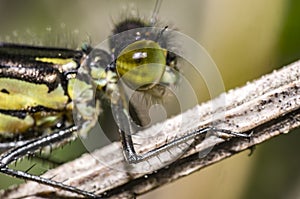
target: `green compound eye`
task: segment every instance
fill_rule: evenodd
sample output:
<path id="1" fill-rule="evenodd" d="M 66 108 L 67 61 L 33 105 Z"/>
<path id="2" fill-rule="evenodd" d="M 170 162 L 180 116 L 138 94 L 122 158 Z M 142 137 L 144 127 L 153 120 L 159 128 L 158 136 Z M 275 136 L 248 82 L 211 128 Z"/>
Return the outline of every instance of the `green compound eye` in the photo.
<path id="1" fill-rule="evenodd" d="M 149 89 L 159 83 L 164 73 L 166 66 L 166 50 L 161 48 L 158 43 L 150 40 L 140 40 L 142 41 L 137 41 L 129 45 L 124 49 L 121 52 L 116 62 L 116 69 L 118 74 L 124 81 L 129 87 L 135 90 L 144 90 Z"/>

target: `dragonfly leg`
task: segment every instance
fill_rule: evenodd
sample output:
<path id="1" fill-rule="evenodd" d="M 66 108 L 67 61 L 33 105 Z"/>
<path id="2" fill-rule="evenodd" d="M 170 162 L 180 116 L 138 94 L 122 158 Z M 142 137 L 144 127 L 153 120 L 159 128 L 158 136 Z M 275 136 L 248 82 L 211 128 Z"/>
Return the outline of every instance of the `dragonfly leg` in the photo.
<path id="1" fill-rule="evenodd" d="M 249 135 L 228 130 L 224 129 L 220 129 L 213 127 L 206 127 L 187 134 L 181 137 L 175 139 L 170 142 L 163 145 L 159 147 L 149 151 L 143 154 L 139 154 L 135 152 L 134 144 L 132 138 L 132 134 L 134 134 L 135 130 L 132 123 L 133 123 L 129 115 L 125 109 L 121 109 L 123 108 L 122 107 L 121 103 L 112 107 L 118 112 L 118 116 L 116 118 L 120 128 L 120 135 L 123 148 L 125 156 L 128 162 L 132 164 L 138 163 L 160 154 L 161 153 L 188 141 L 189 140 L 196 139 L 200 137 L 198 136 L 204 135 L 210 132 L 214 133 L 222 138 L 234 137 L 249 138 L 253 135 L 251 134 Z M 218 135 L 219 132 L 222 135 Z"/>
<path id="2" fill-rule="evenodd" d="M 13 148 L 7 151 L 0 155 L 0 172 L 8 175 L 26 180 L 34 181 L 42 184 L 47 185 L 58 188 L 68 191 L 76 193 L 90 198 L 100 198 L 93 193 L 79 189 L 75 187 L 71 186 L 49 179 L 40 176 L 36 176 L 23 171 L 16 170 L 8 168 L 8 165 L 19 158 L 24 156 L 37 150 L 55 143 L 57 143 L 73 136 L 76 131 L 78 130 L 76 126 L 72 126 L 64 130 L 61 130 L 51 134 L 47 135 L 31 140 L 23 145 Z"/>

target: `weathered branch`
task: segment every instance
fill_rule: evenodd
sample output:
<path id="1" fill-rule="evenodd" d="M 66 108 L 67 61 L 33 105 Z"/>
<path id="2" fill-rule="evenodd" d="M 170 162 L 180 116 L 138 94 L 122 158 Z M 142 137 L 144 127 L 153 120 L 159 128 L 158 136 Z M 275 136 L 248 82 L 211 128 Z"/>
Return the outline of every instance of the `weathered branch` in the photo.
<path id="1" fill-rule="evenodd" d="M 120 143 L 113 143 L 90 154 L 86 154 L 79 158 L 47 172 L 44 176 L 50 177 L 55 176 L 54 180 L 61 181 L 68 180 L 64 183 L 87 190 L 94 191 L 104 197 L 121 198 L 130 198 L 136 195 L 140 195 L 162 185 L 177 179 L 254 146 L 280 134 L 287 133 L 300 125 L 300 62 L 298 61 L 280 70 L 276 71 L 238 89 L 232 90 L 216 99 L 195 107 L 184 113 L 152 127 L 141 133 L 141 135 L 150 135 L 158 131 L 156 138 L 148 139 L 139 139 L 140 146 L 138 151 L 147 151 L 165 143 L 166 140 L 170 140 L 175 137 L 179 137 L 187 133 L 205 126 L 214 124 L 218 128 L 228 129 L 236 132 L 253 133 L 251 139 L 234 138 L 226 140 L 211 136 L 196 145 L 190 141 L 192 148 L 183 145 L 158 157 L 136 165 L 128 165 L 124 160 Z M 61 198 L 76 195 L 32 182 L 27 183 L 1 193 L 0 198 L 14 198 L 28 196 L 32 198 L 45 198 L 50 193 L 49 197 L 57 197 Z M 167 166 L 162 166 L 174 156 L 182 153 L 181 149 L 187 150 L 178 160 Z M 221 99 L 226 99 L 226 106 L 220 104 Z"/>

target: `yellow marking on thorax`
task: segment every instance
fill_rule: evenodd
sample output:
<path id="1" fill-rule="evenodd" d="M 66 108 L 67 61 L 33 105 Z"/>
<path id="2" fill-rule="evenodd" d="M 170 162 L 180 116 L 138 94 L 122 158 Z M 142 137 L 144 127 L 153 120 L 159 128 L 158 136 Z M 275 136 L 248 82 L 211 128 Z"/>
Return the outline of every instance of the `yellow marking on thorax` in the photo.
<path id="1" fill-rule="evenodd" d="M 39 58 L 41 57 L 36 57 L 35 60 L 38 61 L 44 62 L 47 63 L 57 64 L 61 65 L 68 64 L 68 63 L 73 61 L 73 59 L 69 58 L 70 59 L 60 58 L 51 58 L 43 57 Z"/>
<path id="2" fill-rule="evenodd" d="M 0 121 L 1 119 L 0 126 L 0 135 L 3 134 L 4 134 L 9 137 L 11 137 L 15 136 L 15 134 L 23 133 L 24 132 L 28 129 L 34 125 L 34 119 L 30 116 L 29 115 L 27 116 L 23 119 L 16 117 L 0 113 Z"/>
<path id="3" fill-rule="evenodd" d="M 36 57 L 35 60 L 38 61 L 46 63 L 54 64 L 54 66 L 53 67 L 58 69 L 60 72 L 67 71 L 75 69 L 77 69 L 77 62 L 75 61 L 71 58 L 67 59 L 61 58 L 51 58 L 43 57 L 45 58 Z"/>
<path id="4" fill-rule="evenodd" d="M 0 109 L 5 110 L 25 110 L 31 107 L 41 106 L 57 110 L 64 109 L 66 105 L 69 97 L 65 95 L 63 89 L 60 85 L 52 91 L 48 92 L 49 91 L 48 87 L 44 84 L 37 84 L 24 81 L 16 79 L 4 78 L 0 78 L 0 94 Z"/>

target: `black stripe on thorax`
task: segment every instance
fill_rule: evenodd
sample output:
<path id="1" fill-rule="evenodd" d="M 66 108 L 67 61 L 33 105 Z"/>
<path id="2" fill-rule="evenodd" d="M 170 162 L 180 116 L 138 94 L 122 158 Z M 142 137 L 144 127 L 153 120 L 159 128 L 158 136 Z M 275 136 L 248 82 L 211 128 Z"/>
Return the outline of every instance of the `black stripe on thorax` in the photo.
<path id="1" fill-rule="evenodd" d="M 61 48 L 41 47 L 37 46 L 23 45 L 7 43 L 0 43 L 0 77 L 3 77 L 17 79 L 37 84 L 45 84 L 49 88 L 49 92 L 53 91 L 61 83 L 66 95 L 68 93 L 67 88 L 68 82 L 67 75 L 70 73 L 75 74 L 80 64 L 80 62 L 85 52 L 80 51 Z M 67 59 L 71 59 L 77 64 L 77 68 L 67 69 L 62 69 L 62 65 L 58 64 L 48 63 L 35 60 L 38 58 L 50 58 Z"/>
<path id="2" fill-rule="evenodd" d="M 31 114 L 39 112 L 61 112 L 65 110 L 58 110 L 49 108 L 42 106 L 34 106 L 36 107 L 31 107 L 25 110 L 4 110 L 0 109 L 0 113 L 7 115 L 8 115 L 20 118 L 20 119 L 24 119 L 28 114 Z"/>
<path id="3" fill-rule="evenodd" d="M 47 64 L 41 63 L 38 67 L 36 66 L 24 67 L 24 65 L 14 66 L 8 65 L 0 65 L 0 78 L 2 77 L 6 78 L 17 79 L 28 82 L 38 84 L 44 84 L 49 88 L 48 92 L 50 92 L 54 90 L 60 84 L 62 84 L 63 88 L 66 89 L 66 84 L 67 84 L 64 76 L 58 70 L 51 67 L 51 64 Z"/>

